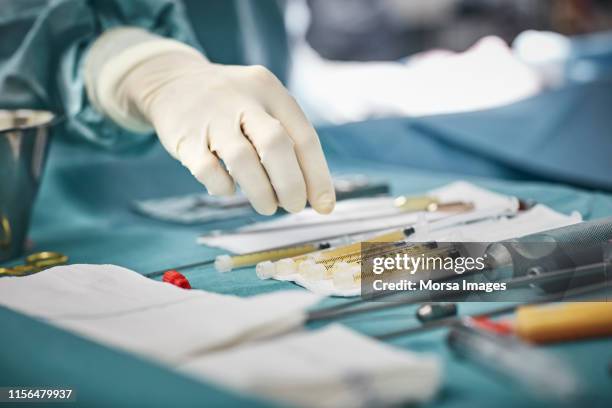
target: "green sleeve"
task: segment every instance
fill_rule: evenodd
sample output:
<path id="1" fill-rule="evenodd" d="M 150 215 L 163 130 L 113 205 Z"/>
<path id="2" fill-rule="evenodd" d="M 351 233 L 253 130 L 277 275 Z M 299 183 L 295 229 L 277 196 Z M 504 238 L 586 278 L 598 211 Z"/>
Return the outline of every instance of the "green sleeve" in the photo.
<path id="1" fill-rule="evenodd" d="M 0 37 L 2 41 L 0 48 L 0 106 L 6 108 L 46 109 L 62 115 L 65 119 L 63 123 L 64 131 L 59 133 L 64 139 L 75 142 L 85 142 L 116 151 L 139 149 L 153 140 L 152 135 L 138 135 L 122 129 L 92 107 L 86 96 L 82 66 L 88 48 L 103 31 L 118 26 L 137 26 L 166 37 L 170 37 L 200 48 L 179 1 L 167 0 L 85 0 L 11 0 L 4 9 L 0 21 Z"/>

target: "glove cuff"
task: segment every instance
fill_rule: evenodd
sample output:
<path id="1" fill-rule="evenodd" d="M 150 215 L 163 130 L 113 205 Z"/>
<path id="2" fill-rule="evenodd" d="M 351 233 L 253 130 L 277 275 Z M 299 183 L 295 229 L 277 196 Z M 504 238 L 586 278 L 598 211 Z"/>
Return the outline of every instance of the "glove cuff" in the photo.
<path id="1" fill-rule="evenodd" d="M 158 36 L 139 28 L 123 27 L 107 31 L 98 38 L 89 51 L 85 61 L 85 80 L 88 97 L 95 107 L 121 126 L 135 133 L 150 133 L 154 130 L 151 125 L 130 101 L 125 90 L 122 86 L 123 81 L 132 69 L 146 61 L 162 54 L 179 51 L 197 56 L 202 59 L 202 55 L 198 50 L 178 41 Z"/>

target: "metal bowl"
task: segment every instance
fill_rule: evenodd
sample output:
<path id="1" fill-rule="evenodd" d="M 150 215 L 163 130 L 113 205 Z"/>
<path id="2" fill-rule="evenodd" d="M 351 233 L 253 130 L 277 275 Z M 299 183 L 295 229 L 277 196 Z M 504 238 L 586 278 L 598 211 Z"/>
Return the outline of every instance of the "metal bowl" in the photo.
<path id="1" fill-rule="evenodd" d="M 25 244 L 33 205 L 42 175 L 48 149 L 48 142 L 52 130 L 59 121 L 56 115 L 48 111 L 32 110 L 0 110 L 0 263 L 22 254 Z"/>

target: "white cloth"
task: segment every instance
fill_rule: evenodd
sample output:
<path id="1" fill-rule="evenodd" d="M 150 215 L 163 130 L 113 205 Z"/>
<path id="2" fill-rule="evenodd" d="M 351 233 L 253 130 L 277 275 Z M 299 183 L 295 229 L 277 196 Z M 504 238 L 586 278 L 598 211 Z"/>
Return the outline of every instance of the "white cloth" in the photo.
<path id="1" fill-rule="evenodd" d="M 392 404 L 422 402 L 431 399 L 439 387 L 442 371 L 439 361 L 432 357 L 416 355 L 370 339 L 337 324 L 314 332 L 293 334 L 262 343 L 254 343 L 195 359 L 183 365 L 181 369 L 197 376 L 242 392 L 252 393 L 294 405 L 308 407 L 348 407 L 387 406 Z"/>
<path id="2" fill-rule="evenodd" d="M 152 280 L 127 269 L 111 265 L 70 265 L 53 268 L 27 277 L 8 277 L 0 279 L 0 304 L 89 338 L 95 341 L 169 363 L 179 363 L 195 356 L 243 342 L 280 334 L 301 326 L 305 318 L 305 309 L 317 302 L 321 297 L 301 291 L 287 291 L 247 298 L 241 298 L 198 290 L 185 290 L 169 284 Z"/>

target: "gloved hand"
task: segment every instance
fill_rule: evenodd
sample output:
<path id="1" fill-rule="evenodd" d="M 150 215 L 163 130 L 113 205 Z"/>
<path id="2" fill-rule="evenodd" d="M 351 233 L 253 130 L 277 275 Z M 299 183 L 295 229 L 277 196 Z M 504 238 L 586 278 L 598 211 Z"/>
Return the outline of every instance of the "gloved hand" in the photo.
<path id="1" fill-rule="evenodd" d="M 334 208 L 335 195 L 329 172 L 317 134 L 295 101 L 272 73 L 260 66 L 227 66 L 211 63 L 197 51 L 182 44 L 176 47 L 168 46 L 170 40 L 156 39 L 141 43 L 120 53 L 142 54 L 143 58 L 131 57 L 132 61 L 115 62 L 111 59 L 97 76 L 89 75 L 88 85 L 101 108 L 119 123 L 136 130 L 144 130 L 149 123 L 153 126 L 166 150 L 188 168 L 197 180 L 204 184 L 211 194 L 232 194 L 235 180 L 257 211 L 266 215 L 274 213 L 279 205 L 293 213 L 305 208 L 306 198 L 319 213 L 328 213 Z M 164 52 L 150 51 L 167 47 Z M 120 75 L 112 71 L 125 72 Z"/>

